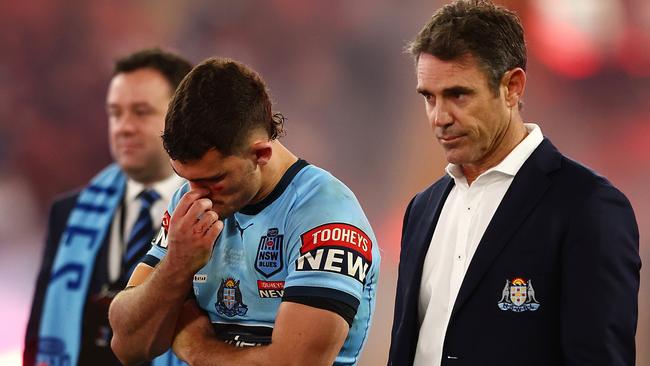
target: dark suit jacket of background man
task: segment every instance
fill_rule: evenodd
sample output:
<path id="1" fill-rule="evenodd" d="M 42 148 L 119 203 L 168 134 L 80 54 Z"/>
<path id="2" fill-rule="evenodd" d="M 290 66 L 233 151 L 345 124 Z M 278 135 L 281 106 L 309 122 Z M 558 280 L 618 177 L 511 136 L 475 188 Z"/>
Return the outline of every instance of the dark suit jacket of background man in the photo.
<path id="1" fill-rule="evenodd" d="M 442 365 L 633 365 L 635 356 L 635 335 L 637 319 L 640 260 L 638 249 L 638 229 L 632 208 L 626 197 L 606 180 L 579 164 L 561 155 L 546 138 L 521 167 L 488 226 L 466 272 L 453 309 L 444 340 Z M 389 365 L 399 366 L 412 365 L 419 334 L 418 305 L 423 262 L 444 202 L 454 183 L 448 175 L 414 197 L 405 212 Z M 501 311 L 498 306 L 506 280 L 517 277 L 531 280 L 540 306 L 536 311 Z"/>
<path id="2" fill-rule="evenodd" d="M 62 234 L 65 230 L 69 216 L 75 205 L 80 192 L 74 192 L 61 197 L 52 204 L 49 216 L 45 247 L 42 262 L 37 280 L 32 307 L 25 337 L 24 365 L 34 365 L 38 344 L 38 336 L 45 295 L 50 278 L 52 266 L 56 256 Z M 108 282 L 108 250 L 111 230 L 109 228 L 97 256 L 88 292 L 90 294 L 99 292 L 103 284 Z M 89 354 L 89 348 L 84 346 L 94 341 L 96 335 L 90 330 L 82 329 L 82 336 L 79 360 L 80 365 L 90 361 L 94 365 L 120 365 L 108 346 L 103 354 Z M 88 314 L 84 314 L 83 325 L 90 326 L 85 320 Z"/>

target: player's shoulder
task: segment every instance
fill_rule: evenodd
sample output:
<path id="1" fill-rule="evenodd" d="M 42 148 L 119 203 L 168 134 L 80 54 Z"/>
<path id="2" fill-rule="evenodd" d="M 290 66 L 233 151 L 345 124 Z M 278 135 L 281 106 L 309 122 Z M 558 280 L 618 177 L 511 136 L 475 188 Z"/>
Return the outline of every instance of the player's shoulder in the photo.
<path id="1" fill-rule="evenodd" d="M 370 224 L 359 202 L 353 192 L 343 183 L 329 172 L 316 166 L 310 165 L 303 169 L 294 181 L 296 193 L 296 198 L 289 212 L 289 221 L 305 230 L 320 229 L 341 225 L 355 227 L 362 230 L 374 240 L 374 235 Z"/>
<path id="2" fill-rule="evenodd" d="M 357 203 L 356 195 L 340 180 L 326 170 L 314 165 L 310 164 L 302 169 L 296 176 L 291 185 L 301 200 L 302 201 L 344 202 L 350 201 Z"/>

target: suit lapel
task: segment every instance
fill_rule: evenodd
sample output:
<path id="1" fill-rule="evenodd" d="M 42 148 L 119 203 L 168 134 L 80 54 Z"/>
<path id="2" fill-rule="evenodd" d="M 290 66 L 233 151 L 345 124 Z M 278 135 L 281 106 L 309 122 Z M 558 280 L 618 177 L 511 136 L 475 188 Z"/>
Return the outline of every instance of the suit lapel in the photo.
<path id="1" fill-rule="evenodd" d="M 418 258 L 418 265 L 413 269 L 417 269 L 416 273 L 421 273 L 424 260 L 428 250 L 433 232 L 439 219 L 445 201 L 451 190 L 454 185 L 454 181 L 449 177 L 445 177 L 445 181 L 440 187 L 440 189 L 432 190 L 426 202 L 426 206 L 422 208 L 424 211 L 419 222 L 414 223 L 419 227 L 416 233 L 411 240 L 415 244 L 415 249 L 412 254 Z"/>
<path id="2" fill-rule="evenodd" d="M 466 273 L 457 297 L 452 314 L 452 319 L 472 293 L 494 261 L 521 225 L 539 202 L 551 183 L 547 175 L 551 171 L 559 167 L 560 155 L 551 143 L 546 138 L 524 164 L 518 172 L 491 220 L 479 244 Z"/>
<path id="3" fill-rule="evenodd" d="M 446 176 L 426 190 L 416 196 L 410 205 L 404 223 L 402 242 L 402 251 L 400 255 L 399 274 L 396 292 L 395 315 L 391 339 L 389 365 L 403 365 L 412 364 L 415 354 L 419 330 L 418 313 L 418 306 L 420 286 L 423 266 L 433 231 L 439 218 L 443 205 L 454 183 L 450 177 Z"/>

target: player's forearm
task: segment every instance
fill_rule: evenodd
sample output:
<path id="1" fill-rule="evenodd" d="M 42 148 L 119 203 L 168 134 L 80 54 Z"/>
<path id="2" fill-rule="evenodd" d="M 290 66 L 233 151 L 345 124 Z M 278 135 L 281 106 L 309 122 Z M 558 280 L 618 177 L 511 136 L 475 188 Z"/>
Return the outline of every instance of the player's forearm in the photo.
<path id="1" fill-rule="evenodd" d="M 348 325 L 344 318 L 333 312 L 297 303 L 285 302 L 279 307 L 270 345 L 255 347 L 235 347 L 217 339 L 213 326 L 209 318 L 193 299 L 185 302 L 178 319 L 173 344 L 173 349 L 177 356 L 191 365 L 201 366 L 224 365 L 263 365 L 267 366 L 294 365 L 302 365 L 325 366 L 333 364 L 348 334 Z"/>
<path id="2" fill-rule="evenodd" d="M 140 285 L 122 292 L 112 302 L 109 312 L 109 319 L 113 332 L 111 347 L 119 359 L 125 364 L 133 364 L 151 359 L 167 350 L 171 345 L 178 316 L 184 300 L 191 289 L 191 274 L 184 273 L 163 259 L 146 281 Z"/>
<path id="3" fill-rule="evenodd" d="M 194 300 L 187 300 L 184 304 L 178 319 L 176 327 L 176 332 L 173 343 L 173 350 L 178 357 L 191 365 L 273 365 L 274 351 L 271 346 L 250 347 L 240 348 L 225 343 L 217 338 L 212 324 L 209 318 Z"/>
<path id="4" fill-rule="evenodd" d="M 297 365 L 287 351 L 281 357 L 271 345 L 254 347 L 236 347 L 232 345 L 224 343 L 216 338 L 212 337 L 203 339 L 199 342 L 195 342 L 187 345 L 185 352 L 178 352 L 176 348 L 174 349 L 177 354 L 182 354 L 181 358 L 190 365 L 195 366 L 218 366 L 231 365 L 264 366 Z"/>
<path id="5" fill-rule="evenodd" d="M 330 357 L 321 357 L 317 354 L 309 354 L 298 349 L 282 349 L 273 345 L 250 347 L 236 347 L 214 338 L 198 342 L 194 343 L 187 351 L 182 359 L 191 366 L 218 366 L 235 365 L 258 366 L 301 366 L 305 365 L 322 366 L 331 365 L 332 362 L 324 360 Z"/>

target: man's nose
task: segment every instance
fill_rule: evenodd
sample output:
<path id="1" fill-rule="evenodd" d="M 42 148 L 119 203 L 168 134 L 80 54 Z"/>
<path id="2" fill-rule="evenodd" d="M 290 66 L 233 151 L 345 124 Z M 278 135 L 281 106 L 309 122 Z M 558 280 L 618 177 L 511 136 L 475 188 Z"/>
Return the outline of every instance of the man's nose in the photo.
<path id="1" fill-rule="evenodd" d="M 453 120 L 450 113 L 445 107 L 443 103 L 441 103 L 433 107 L 432 116 L 432 124 L 437 127 L 442 127 L 452 124 Z"/>
<path id="2" fill-rule="evenodd" d="M 125 113 L 116 119 L 116 129 L 120 132 L 132 132 L 134 131 L 136 126 L 135 123 L 133 115 L 130 113 Z"/>

